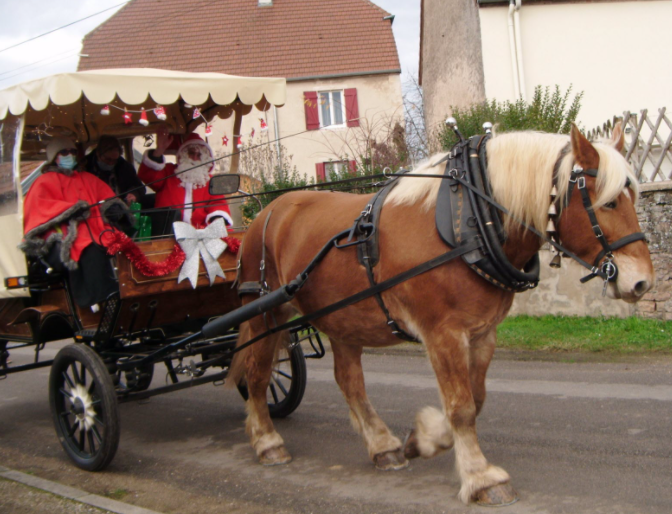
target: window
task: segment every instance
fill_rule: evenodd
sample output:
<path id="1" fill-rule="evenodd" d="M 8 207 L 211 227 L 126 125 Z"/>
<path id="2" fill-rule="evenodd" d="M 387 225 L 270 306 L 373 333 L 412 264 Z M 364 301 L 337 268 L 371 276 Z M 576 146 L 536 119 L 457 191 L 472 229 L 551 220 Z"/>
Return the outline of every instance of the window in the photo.
<path id="1" fill-rule="evenodd" d="M 328 92 L 319 92 L 318 97 L 319 109 L 320 127 L 333 127 L 344 126 L 345 112 L 342 91 L 330 91 Z"/>
<path id="2" fill-rule="evenodd" d="M 318 163 L 316 165 L 316 175 L 319 182 L 328 182 L 342 180 L 348 178 L 350 177 L 348 176 L 356 171 L 356 161 L 354 160 L 347 161 L 346 159 L 342 161 L 333 161 Z"/>
<path id="3" fill-rule="evenodd" d="M 349 89 L 314 92 L 316 91 L 304 92 L 304 105 L 307 130 L 317 130 L 321 128 L 334 127 L 359 127 L 359 116 L 357 95 L 357 91 L 354 87 Z"/>

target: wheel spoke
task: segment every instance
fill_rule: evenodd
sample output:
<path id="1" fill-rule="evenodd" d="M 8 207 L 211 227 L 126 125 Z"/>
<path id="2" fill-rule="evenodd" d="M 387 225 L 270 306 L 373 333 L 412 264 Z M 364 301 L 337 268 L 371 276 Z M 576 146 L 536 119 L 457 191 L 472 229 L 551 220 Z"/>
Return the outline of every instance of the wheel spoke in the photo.
<path id="1" fill-rule="evenodd" d="M 75 382 L 76 383 L 81 384 L 82 382 L 80 378 L 79 372 L 77 371 L 76 362 L 72 362 L 70 366 L 71 367 Z"/>
<path id="2" fill-rule="evenodd" d="M 78 445 L 80 451 L 84 453 L 85 445 L 85 432 L 83 428 L 80 428 L 80 431 Z"/>
<path id="3" fill-rule="evenodd" d="M 292 375 L 288 373 L 278 369 L 277 369 L 273 372 L 279 375 L 281 375 L 291 381 L 292 379 Z"/>
<path id="4" fill-rule="evenodd" d="M 273 381 L 274 381 L 281 390 L 286 397 L 288 395 L 288 391 L 287 390 L 281 382 L 274 376 L 272 376 Z"/>
<path id="5" fill-rule="evenodd" d="M 279 359 L 277 361 L 278 365 L 280 363 L 288 362 L 290 361 L 290 357 L 285 358 Z"/>
<path id="6" fill-rule="evenodd" d="M 102 437 L 97 427 L 93 426 L 91 431 L 94 435 L 100 446 L 101 443 L 102 445 Z"/>
<path id="7" fill-rule="evenodd" d="M 85 386 L 86 386 L 86 368 L 84 364 L 85 363 L 81 363 L 81 384 Z M 91 387 L 90 386 L 86 388 L 87 390 Z"/>
<path id="8" fill-rule="evenodd" d="M 74 396 L 72 393 L 63 388 L 59 388 L 59 391 L 65 396 L 72 399 Z"/>
<path id="9" fill-rule="evenodd" d="M 96 415 L 92 417 L 95 422 L 99 425 L 104 428 L 105 427 L 105 423 Z"/>
<path id="10" fill-rule="evenodd" d="M 72 438 L 75 433 L 77 429 L 78 424 L 76 423 L 74 423 L 69 427 L 68 432 L 68 437 L 71 438 Z"/>
<path id="11" fill-rule="evenodd" d="M 95 454 L 95 446 L 94 435 L 92 430 L 87 430 L 87 436 L 90 450 L 90 454 Z"/>
<path id="12" fill-rule="evenodd" d="M 67 382 L 71 389 L 74 389 L 75 385 L 72 380 L 70 376 L 68 375 L 67 370 L 63 370 L 62 374 L 64 378 Z"/>
<path id="13" fill-rule="evenodd" d="M 276 390 L 275 386 L 272 384 L 270 384 L 269 387 L 270 390 L 274 400 L 274 403 L 279 403 L 279 401 Z"/>

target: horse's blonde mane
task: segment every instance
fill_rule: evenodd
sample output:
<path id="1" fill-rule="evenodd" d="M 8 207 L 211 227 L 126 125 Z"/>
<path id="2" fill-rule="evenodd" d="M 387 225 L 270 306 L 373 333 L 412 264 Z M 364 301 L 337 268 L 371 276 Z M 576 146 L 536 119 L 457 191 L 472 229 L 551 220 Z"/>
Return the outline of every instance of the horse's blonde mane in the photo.
<path id="1" fill-rule="evenodd" d="M 505 226 L 507 231 L 517 226 L 516 218 L 542 232 L 546 230 L 554 169 L 565 148 L 570 144 L 569 136 L 536 132 L 511 132 L 495 136 L 487 143 L 488 171 L 494 199 L 508 209 L 512 216 L 506 217 Z M 597 180 L 597 197 L 593 207 L 597 209 L 617 197 L 625 188 L 626 180 L 630 178 L 630 186 L 634 194 L 630 197 L 635 201 L 638 195 L 637 181 L 630 166 L 609 140 L 601 140 L 592 144 L 599 155 L 600 161 Z M 385 200 L 390 205 L 416 204 L 425 211 L 435 207 L 441 180 L 433 178 L 402 178 Z M 558 195 L 562 196 L 566 193 L 574 161 L 571 150 L 561 160 L 558 167 Z M 445 169 L 445 161 L 435 165 L 448 154 L 444 153 L 433 156 L 409 174 L 421 174 L 442 175 Z"/>

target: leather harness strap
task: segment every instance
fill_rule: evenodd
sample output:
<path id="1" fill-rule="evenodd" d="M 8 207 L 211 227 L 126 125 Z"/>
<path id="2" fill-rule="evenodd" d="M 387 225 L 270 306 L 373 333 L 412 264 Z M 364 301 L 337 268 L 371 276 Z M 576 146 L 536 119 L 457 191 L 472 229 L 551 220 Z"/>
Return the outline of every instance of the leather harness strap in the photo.
<path id="1" fill-rule="evenodd" d="M 359 219 L 360 228 L 366 224 L 372 224 L 373 233 L 367 235 L 366 230 L 359 230 L 357 235 L 359 240 L 366 238 L 367 240 L 358 246 L 358 260 L 364 266 L 371 287 L 376 285 L 373 269 L 379 261 L 378 228 L 382 207 L 387 196 L 392 189 L 397 185 L 399 177 L 394 177 L 386 182 L 382 189 L 377 192 L 371 202 L 367 204 Z M 417 339 L 402 329 L 399 325 L 391 316 L 380 293 L 375 293 L 374 297 L 385 316 L 387 320 L 387 324 L 391 329 L 393 334 L 400 339 L 417 343 Z"/>

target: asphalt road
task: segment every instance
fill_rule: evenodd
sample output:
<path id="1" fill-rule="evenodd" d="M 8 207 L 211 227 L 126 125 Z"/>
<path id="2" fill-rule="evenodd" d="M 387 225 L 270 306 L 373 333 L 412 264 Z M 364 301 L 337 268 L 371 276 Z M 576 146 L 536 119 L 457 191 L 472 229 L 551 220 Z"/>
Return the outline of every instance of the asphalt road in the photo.
<path id="1" fill-rule="evenodd" d="M 292 416 L 275 423 L 295 460 L 287 466 L 264 468 L 256 463 L 243 429 L 244 405 L 237 392 L 208 385 L 156 397 L 146 402 L 121 405 L 122 434 L 118 453 L 106 472 L 86 473 L 70 464 L 56 437 L 49 412 L 47 384 L 48 368 L 16 374 L 0 382 L 0 465 L 163 513 L 412 513 L 493 512 L 479 506 L 464 507 L 456 498 L 459 485 L 451 453 L 429 460 L 414 460 L 406 470 L 385 473 L 375 471 L 358 436 L 351 429 L 346 405 L 332 377 L 330 353 L 323 361 L 308 361 L 308 387 L 302 404 Z M 480 442 L 487 459 L 509 471 L 521 500 L 502 512 L 523 513 L 672 513 L 672 359 L 647 358 L 610 364 L 494 360 L 489 376 L 487 402 L 478 422 Z M 365 369 L 369 396 L 381 415 L 400 438 L 411 428 L 416 410 L 425 405 L 439 405 L 434 376 L 423 355 L 365 354 Z M 154 383 L 162 382 L 166 377 L 157 371 Z"/>

